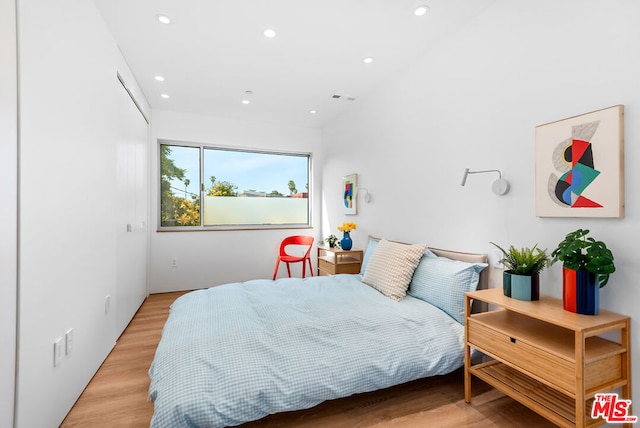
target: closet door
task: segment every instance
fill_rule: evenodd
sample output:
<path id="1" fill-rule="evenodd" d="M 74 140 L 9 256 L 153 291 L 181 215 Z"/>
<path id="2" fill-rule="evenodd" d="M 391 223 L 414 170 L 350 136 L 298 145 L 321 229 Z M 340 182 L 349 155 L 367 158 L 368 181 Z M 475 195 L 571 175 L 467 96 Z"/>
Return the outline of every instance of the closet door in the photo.
<path id="1" fill-rule="evenodd" d="M 18 136 L 18 108 L 16 11 L 14 1 L 0 0 L 0 199 L 2 208 L 0 212 L 0 362 L 0 427 L 13 427 L 16 367 L 16 344 L 18 269 Z"/>
<path id="2" fill-rule="evenodd" d="M 147 296 L 148 211 L 149 186 L 148 179 L 148 138 L 149 126 L 126 89 L 118 82 L 120 89 L 118 110 L 117 173 L 118 205 L 117 210 L 117 293 L 115 301 L 117 337 L 121 334 Z"/>

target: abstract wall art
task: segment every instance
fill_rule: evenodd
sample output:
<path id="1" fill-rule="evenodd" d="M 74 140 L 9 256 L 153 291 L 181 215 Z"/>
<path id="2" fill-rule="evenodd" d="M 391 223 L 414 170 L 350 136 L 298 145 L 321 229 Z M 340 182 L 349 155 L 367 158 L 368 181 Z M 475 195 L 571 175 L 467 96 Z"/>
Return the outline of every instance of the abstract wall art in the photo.
<path id="1" fill-rule="evenodd" d="M 624 106 L 619 105 L 537 126 L 535 137 L 535 187 L 536 217 L 579 217 L 620 218 L 624 217 L 624 134 L 623 130 Z"/>
<path id="2" fill-rule="evenodd" d="M 357 213 L 356 186 L 357 188 L 357 174 L 351 174 L 343 177 L 343 187 L 342 191 L 343 205 L 343 210 L 344 214 L 351 215 L 356 215 Z"/>

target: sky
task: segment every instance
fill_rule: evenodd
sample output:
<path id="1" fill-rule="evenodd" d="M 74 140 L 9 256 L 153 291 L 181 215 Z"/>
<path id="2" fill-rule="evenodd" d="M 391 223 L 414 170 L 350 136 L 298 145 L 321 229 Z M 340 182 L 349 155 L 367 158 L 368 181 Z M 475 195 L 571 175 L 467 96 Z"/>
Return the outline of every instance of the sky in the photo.
<path id="1" fill-rule="evenodd" d="M 288 185 L 289 180 L 294 180 L 298 192 L 306 192 L 307 178 L 307 157 L 245 152 L 226 150 L 214 150 L 204 149 L 204 180 L 205 188 L 211 186 L 210 176 L 215 176 L 217 181 L 227 181 L 238 186 L 237 191 L 241 193 L 247 190 L 253 190 L 269 193 L 275 189 L 285 195 L 291 194 Z M 171 146 L 171 156 L 176 166 L 186 170 L 185 177 L 189 179 L 190 183 L 186 189 L 187 193 L 198 194 L 199 172 L 199 148 L 189 147 Z M 172 184 L 174 193 L 180 195 L 185 191 L 184 183 L 173 179 Z"/>

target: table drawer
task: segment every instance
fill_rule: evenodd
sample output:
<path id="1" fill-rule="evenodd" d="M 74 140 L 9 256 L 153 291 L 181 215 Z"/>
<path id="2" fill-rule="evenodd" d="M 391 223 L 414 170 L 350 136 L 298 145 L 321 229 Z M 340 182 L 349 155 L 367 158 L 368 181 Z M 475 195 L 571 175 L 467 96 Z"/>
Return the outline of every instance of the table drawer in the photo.
<path id="1" fill-rule="evenodd" d="M 321 258 L 319 258 L 317 262 L 318 264 L 318 270 L 325 273 L 332 274 L 334 273 L 335 265 L 336 264 L 331 263 L 328 261 Z"/>
<path id="2" fill-rule="evenodd" d="M 354 257 L 347 257 L 342 256 L 331 259 L 318 258 L 318 271 L 330 274 L 356 274 L 360 273 L 361 267 L 361 261 Z"/>
<path id="3" fill-rule="evenodd" d="M 347 264 L 340 264 L 336 265 L 336 274 L 356 274 L 360 273 L 361 267 L 359 263 L 351 263 Z"/>
<path id="4" fill-rule="evenodd" d="M 574 362 L 551 352 L 525 340 L 505 334 L 471 318 L 467 320 L 469 324 L 468 338 L 469 344 L 495 357 L 537 377 L 571 394 L 575 394 L 575 372 L 576 368 Z"/>

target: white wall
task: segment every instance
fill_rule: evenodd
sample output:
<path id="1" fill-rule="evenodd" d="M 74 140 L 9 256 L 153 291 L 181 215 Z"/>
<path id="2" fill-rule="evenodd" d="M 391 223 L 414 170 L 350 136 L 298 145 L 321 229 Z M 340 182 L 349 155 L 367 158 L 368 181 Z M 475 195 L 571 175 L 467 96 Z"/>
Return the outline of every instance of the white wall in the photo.
<path id="1" fill-rule="evenodd" d="M 590 228 L 595 237 L 606 242 L 616 257 L 617 271 L 601 294 L 601 307 L 632 316 L 633 353 L 636 363 L 640 354 L 640 289 L 637 285 L 640 263 L 636 249 L 640 212 L 640 150 L 637 142 L 640 137 L 640 58 L 638 54 L 640 3 L 634 0 L 505 1 L 500 1 L 456 35 L 368 97 L 359 99 L 359 105 L 322 132 L 327 157 L 323 171 L 323 186 L 327 202 L 326 236 L 345 220 L 354 220 L 359 226 L 353 236 L 356 246 L 365 245 L 367 233 L 458 250 L 490 252 L 489 240 L 505 245 L 528 246 L 538 243 L 541 248 L 553 249 L 567 232 L 580 228 Z M 534 126 L 618 104 L 625 104 L 625 165 L 626 218 L 620 219 L 537 218 L 534 214 Z M 357 217 L 342 216 L 340 205 L 340 176 L 354 171 L 360 174 L 360 185 L 368 188 L 372 195 L 371 204 L 360 204 Z M 491 192 L 492 175 L 470 175 L 465 188 L 459 185 L 466 167 L 473 169 L 501 169 L 512 186 L 510 193 L 500 198 Z M 559 264 L 543 274 L 542 292 L 560 297 L 561 287 Z M 633 368 L 633 389 L 640 390 L 640 368 Z"/>
<path id="2" fill-rule="evenodd" d="M 9 427 L 13 426 L 15 373 L 16 331 L 17 267 L 17 191 L 18 187 L 17 158 L 18 145 L 17 128 L 17 73 L 15 0 L 0 0 L 0 184 L 0 199 L 2 206 L 0 213 L 0 273 L 0 344 L 0 426 Z"/>
<path id="3" fill-rule="evenodd" d="M 18 427 L 50 427 L 60 423 L 117 340 L 115 314 L 117 247 L 116 146 L 118 138 L 118 97 L 123 91 L 116 74 L 128 75 L 117 47 L 93 3 L 82 0 L 18 0 L 18 16 L 20 127 L 20 183 L 19 342 L 16 421 Z M 74 347 L 70 355 L 63 357 L 60 365 L 53 368 L 53 342 L 70 328 L 74 329 Z M 105 315 L 104 302 L 108 293 L 114 299 L 110 313 Z"/>
<path id="4" fill-rule="evenodd" d="M 204 288 L 225 283 L 272 276 L 280 241 L 286 236 L 293 234 L 307 234 L 317 236 L 317 228 L 309 229 L 185 232 L 157 232 L 159 202 L 158 139 L 202 143 L 238 147 L 312 153 L 312 164 L 321 166 L 322 156 L 319 131 L 311 128 L 288 127 L 263 123 L 248 122 L 154 109 L 152 153 L 151 219 L 150 289 L 151 293 Z M 320 168 L 315 167 L 312 172 L 310 187 L 312 191 L 312 217 L 315 225 L 319 225 L 320 213 L 320 197 L 319 192 Z M 172 258 L 177 258 L 177 267 L 171 267 Z M 280 274 L 287 272 L 283 265 Z"/>

